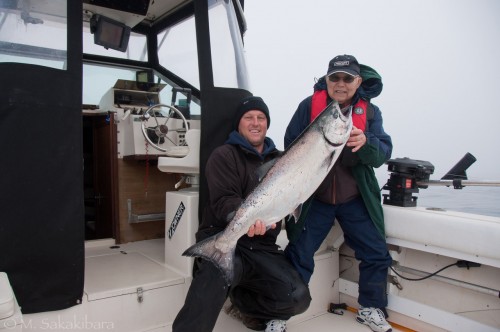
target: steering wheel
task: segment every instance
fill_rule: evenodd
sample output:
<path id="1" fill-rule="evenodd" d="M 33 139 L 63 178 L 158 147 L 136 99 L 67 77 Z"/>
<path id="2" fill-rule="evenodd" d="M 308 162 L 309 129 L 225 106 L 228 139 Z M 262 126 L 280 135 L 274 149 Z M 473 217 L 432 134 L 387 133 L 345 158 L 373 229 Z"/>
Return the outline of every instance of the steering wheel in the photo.
<path id="1" fill-rule="evenodd" d="M 174 150 L 178 147 L 183 147 L 180 149 L 184 152 L 187 147 L 185 141 L 181 144 L 174 141 L 167 135 L 170 132 L 185 133 L 188 129 L 188 123 L 185 117 L 178 109 L 173 106 L 162 104 L 156 104 L 151 106 L 144 112 L 141 125 L 143 134 L 147 142 L 156 149 L 163 152 L 167 152 L 170 150 Z M 178 128 L 173 126 L 167 126 L 167 122 L 171 119 L 174 114 L 178 115 L 182 121 L 183 127 L 178 126 Z M 157 116 L 157 107 L 165 107 L 170 108 L 167 117 Z M 172 143 L 172 147 L 164 148 L 158 146 L 168 140 Z M 149 118 L 153 118 L 155 125 L 152 127 L 148 127 Z M 174 120 L 173 124 L 175 124 Z"/>

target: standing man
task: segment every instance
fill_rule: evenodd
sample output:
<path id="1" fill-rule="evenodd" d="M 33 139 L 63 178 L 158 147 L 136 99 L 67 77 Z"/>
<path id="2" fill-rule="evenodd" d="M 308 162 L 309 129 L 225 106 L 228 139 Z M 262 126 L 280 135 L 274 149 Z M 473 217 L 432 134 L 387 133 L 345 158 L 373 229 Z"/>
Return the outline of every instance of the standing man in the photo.
<path id="1" fill-rule="evenodd" d="M 378 107 L 371 103 L 370 99 L 379 95 L 382 89 L 381 78 L 374 70 L 362 65 L 365 82 L 361 76 L 360 65 L 353 55 L 338 55 L 330 61 L 326 76 L 321 78 L 314 86 L 314 94 L 303 100 L 299 105 L 286 130 L 284 142 L 286 148 L 332 100 L 337 100 L 343 112 L 352 109 L 353 119 L 353 129 L 341 156 L 329 174 L 313 196 L 304 218 L 305 222 L 303 227 L 288 230 L 289 238 L 293 238 L 285 250 L 286 255 L 292 262 L 306 283 L 308 284 L 314 269 L 314 255 L 337 219 L 344 233 L 345 242 L 355 251 L 355 258 L 360 261 L 359 293 L 358 302 L 360 306 L 356 320 L 361 323 L 367 325 L 374 331 L 387 332 L 393 330 L 386 320 L 387 293 L 386 293 L 388 269 L 392 262 L 385 240 L 384 220 L 379 186 L 373 168 L 382 166 L 392 155 L 392 143 L 390 136 L 383 130 L 381 113 Z"/>
<path id="2" fill-rule="evenodd" d="M 304 312 L 309 306 L 311 299 L 308 287 L 277 245 L 276 240 L 281 228 L 281 222 L 274 224 L 268 231 L 263 221 L 257 220 L 237 243 L 234 267 L 234 279 L 229 287 L 221 272 L 209 261 L 197 258 L 195 262 L 196 269 L 184 304 L 173 323 L 172 332 L 205 332 L 212 331 L 225 301 L 229 295 L 233 305 L 239 313 L 244 324 L 251 329 L 269 332 L 285 332 L 286 322 L 291 316 Z M 266 136 L 270 121 L 268 107 L 260 97 L 250 97 L 242 100 L 237 110 L 234 122 L 234 128 L 225 144 L 214 150 L 207 162 L 205 172 L 208 184 L 209 200 L 204 210 L 201 224 L 196 236 L 197 243 L 223 230 L 230 221 L 233 214 L 245 198 L 258 185 L 258 175 L 256 171 L 262 164 L 280 155 L 272 140 Z"/>

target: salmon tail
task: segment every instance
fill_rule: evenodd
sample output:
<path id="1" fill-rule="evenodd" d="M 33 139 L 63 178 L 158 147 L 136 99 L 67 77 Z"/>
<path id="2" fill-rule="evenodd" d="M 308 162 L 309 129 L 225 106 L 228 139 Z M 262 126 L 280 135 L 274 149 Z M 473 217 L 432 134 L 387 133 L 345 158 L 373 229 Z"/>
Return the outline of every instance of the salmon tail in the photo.
<path id="1" fill-rule="evenodd" d="M 233 280 L 234 272 L 234 267 L 235 249 L 233 246 L 229 251 L 225 252 L 219 249 L 215 245 L 221 234 L 220 233 L 199 242 L 193 245 L 184 251 L 183 256 L 194 257 L 198 257 L 202 258 L 211 262 L 220 270 L 224 277 L 229 286 Z"/>

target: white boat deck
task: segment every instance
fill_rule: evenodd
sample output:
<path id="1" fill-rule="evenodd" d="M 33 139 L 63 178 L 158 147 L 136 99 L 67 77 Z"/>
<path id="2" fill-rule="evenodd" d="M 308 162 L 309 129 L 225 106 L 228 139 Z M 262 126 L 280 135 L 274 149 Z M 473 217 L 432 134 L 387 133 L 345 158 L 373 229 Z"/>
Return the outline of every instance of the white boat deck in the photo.
<path id="1" fill-rule="evenodd" d="M 326 312 L 313 318 L 299 322 L 293 320 L 287 324 L 287 332 L 325 332 L 334 331 L 365 332 L 371 332 L 370 328 L 355 321 L 355 313 L 345 310 L 343 315 L 338 315 Z M 252 330 L 245 328 L 242 323 L 230 317 L 224 313 L 221 313 L 217 322 L 214 332 L 242 331 L 252 331 Z M 399 331 L 401 330 L 393 329 L 393 331 Z"/>
<path id="2" fill-rule="evenodd" d="M 86 252 L 85 296 L 88 303 L 128 294 L 135 296 L 139 285 L 144 291 L 144 303 L 148 300 L 148 291 L 174 285 L 181 285 L 185 283 L 185 278 L 164 265 L 164 239 L 155 240 L 143 241 L 115 246 L 111 241 L 88 242 Z M 361 331 L 370 332 L 369 328 L 355 321 L 355 313 L 345 309 L 343 315 L 328 313 L 325 306 L 324 311 L 308 318 L 299 316 L 292 318 L 288 324 L 287 332 L 331 331 L 332 327 L 340 331 Z M 222 311 L 219 317 L 214 331 L 226 332 L 231 331 L 252 331 L 244 326 L 241 322 Z M 143 331 L 171 331 L 171 320 L 153 328 L 137 329 Z M 184 301 L 184 297 L 174 299 L 175 306 L 180 307 Z M 121 322 L 114 322 L 114 326 L 122 326 Z M 122 320 L 128 320 L 124 316 Z M 174 318 L 178 309 L 174 313 Z M 115 330 L 123 331 L 119 328 Z"/>
<path id="3" fill-rule="evenodd" d="M 85 257 L 86 263 L 84 293 L 82 303 L 65 310 L 24 315 L 18 329 L 8 328 L 13 331 L 36 331 L 49 329 L 53 331 L 85 331 L 99 329 L 121 332 L 160 331 L 170 332 L 172 323 L 183 304 L 189 285 L 190 277 L 165 265 L 165 239 L 158 239 L 118 245 L 114 245 L 113 240 L 90 241 L 86 243 Z M 315 256 L 316 266 L 310 287 L 313 300 L 308 311 L 291 319 L 288 323 L 287 332 L 314 331 L 360 331 L 370 332 L 369 328 L 356 322 L 354 313 L 345 309 L 343 316 L 326 312 L 330 303 L 345 302 L 352 307 L 356 306 L 356 284 L 339 277 L 338 252 L 326 251 Z M 428 311 L 428 307 L 417 306 L 415 302 L 407 303 L 391 295 L 389 309 L 401 311 L 390 317 L 406 327 L 393 324 L 393 331 L 468 331 L 467 325 L 439 324 L 441 328 L 420 322 L 419 315 L 444 320 L 450 319 L 467 324 L 471 322 L 443 311 Z M 250 331 L 241 322 L 221 311 L 214 331 L 219 332 L 235 331 Z M 496 331 L 497 324 L 490 322 L 490 326 L 473 324 L 482 331 Z M 414 318 L 411 323 L 400 317 L 404 314 Z"/>
<path id="4" fill-rule="evenodd" d="M 334 331 L 357 332 L 371 332 L 371 329 L 364 325 L 360 324 L 355 321 L 355 314 L 349 311 L 345 311 L 344 315 L 335 315 L 328 312 L 305 321 L 288 323 L 287 328 L 287 332 L 327 332 Z M 240 322 L 230 317 L 224 313 L 221 313 L 213 332 L 247 332 L 254 331 L 247 328 Z M 157 328 L 152 330 L 148 330 L 148 332 L 171 332 L 171 326 Z M 407 329 L 397 329 L 393 328 L 393 332 L 402 331 L 414 331 Z"/>
<path id="5" fill-rule="evenodd" d="M 95 307 L 106 309 L 124 305 L 117 299 L 126 294 L 135 306 L 117 312 L 115 317 L 119 317 L 116 323 L 117 331 L 171 331 L 171 325 L 183 302 L 191 279 L 180 272 L 173 270 L 165 265 L 165 239 L 158 239 L 131 243 L 115 246 L 112 241 L 99 241 L 95 243 L 87 243 L 86 258 L 85 294 L 87 303 L 96 303 Z M 346 302 L 352 307 L 356 306 L 357 285 L 347 283 L 338 276 L 338 256 L 330 251 L 323 254 L 317 254 L 315 273 L 311 282 L 311 293 L 313 301 L 307 312 L 292 318 L 288 323 L 287 331 L 330 331 L 334 326 L 337 330 L 348 331 L 371 331 L 368 327 L 355 322 L 355 313 L 345 310 L 343 316 L 327 313 L 328 303 Z M 390 310 L 406 308 L 400 312 L 415 319 L 409 325 L 405 324 L 406 318 L 401 319 L 401 314 L 392 317 L 406 328 L 393 323 L 394 331 L 410 331 L 414 330 L 437 331 L 465 331 L 470 321 L 447 312 L 436 310 L 428 311 L 428 307 L 418 305 L 414 302 L 408 303 L 400 303 L 403 299 L 390 295 Z M 250 331 L 240 322 L 221 311 L 214 331 Z M 456 324 L 439 324 L 442 328 L 418 322 L 420 315 L 425 315 L 430 322 L 429 315 L 454 320 Z M 480 327 L 484 331 L 494 331 L 498 323 L 491 322 L 491 318 L 485 318 L 482 322 L 492 325 L 488 326 L 474 323 L 470 326 Z M 139 304 L 137 300 L 137 287 L 142 287 L 144 302 Z M 457 328 L 460 321 L 464 328 Z M 129 317 L 123 317 L 126 312 Z M 344 298 L 351 295 L 350 299 Z M 102 315 L 102 320 L 107 316 Z M 151 325 L 151 320 L 156 321 Z"/>

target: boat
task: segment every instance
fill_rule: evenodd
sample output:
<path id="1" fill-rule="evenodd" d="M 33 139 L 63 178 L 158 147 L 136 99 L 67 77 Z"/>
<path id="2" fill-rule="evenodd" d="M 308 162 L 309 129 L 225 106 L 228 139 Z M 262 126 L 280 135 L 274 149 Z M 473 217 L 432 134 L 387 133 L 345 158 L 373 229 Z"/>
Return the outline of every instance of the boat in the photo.
<path id="1" fill-rule="evenodd" d="M 172 322 L 182 306 L 192 277 L 193 259 L 181 255 L 193 242 L 202 209 L 207 198 L 203 167 L 212 150 L 225 141 L 237 102 L 252 93 L 246 68 L 243 43 L 246 26 L 243 0 L 81 0 L 0 0 L 0 132 L 3 152 L 0 179 L 2 215 L 0 223 L 0 331 L 70 330 L 155 331 L 171 331 Z M 416 205 L 419 190 L 435 185 L 468 186 L 464 166 L 449 179 L 431 180 L 432 163 L 397 157 L 388 163 L 389 182 L 384 187 L 384 210 L 388 245 L 394 262 L 388 278 L 389 320 L 396 331 L 500 331 L 500 218 Z M 344 243 L 341 229 L 336 225 L 314 257 L 316 266 L 310 285 L 313 300 L 307 311 L 289 320 L 287 331 L 369 331 L 368 327 L 355 322 L 357 287 L 357 263 L 351 250 Z M 214 331 L 248 331 L 243 324 L 222 310 Z M 278 240 L 283 249 L 288 241 L 284 230 Z"/>

